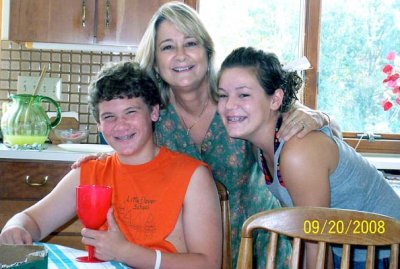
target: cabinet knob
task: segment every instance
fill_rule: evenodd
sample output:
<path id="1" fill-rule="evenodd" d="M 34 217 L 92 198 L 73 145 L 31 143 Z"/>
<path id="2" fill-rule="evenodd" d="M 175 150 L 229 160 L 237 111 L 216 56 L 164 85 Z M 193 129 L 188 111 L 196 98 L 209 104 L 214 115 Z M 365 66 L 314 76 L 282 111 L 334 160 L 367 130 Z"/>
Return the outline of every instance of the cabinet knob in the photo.
<path id="1" fill-rule="evenodd" d="M 48 180 L 48 176 L 43 177 L 43 179 L 42 180 L 37 182 L 32 180 L 31 179 L 29 175 L 25 177 L 25 182 L 30 186 L 42 186 L 46 184 Z"/>
<path id="2" fill-rule="evenodd" d="M 111 5 L 110 0 L 106 0 L 106 6 L 105 23 L 105 28 L 109 28 L 110 27 L 111 15 Z"/>

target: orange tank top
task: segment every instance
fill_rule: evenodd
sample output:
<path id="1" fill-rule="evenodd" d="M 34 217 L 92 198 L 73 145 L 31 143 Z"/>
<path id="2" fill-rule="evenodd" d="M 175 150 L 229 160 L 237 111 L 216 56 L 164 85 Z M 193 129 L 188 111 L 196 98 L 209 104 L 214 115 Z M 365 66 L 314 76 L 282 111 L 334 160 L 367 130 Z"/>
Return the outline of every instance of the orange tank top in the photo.
<path id="1" fill-rule="evenodd" d="M 128 241 L 146 247 L 176 254 L 176 248 L 169 242 L 165 240 L 174 228 L 183 205 L 183 202 L 190 179 L 196 168 L 200 165 L 207 165 L 199 161 L 183 154 L 171 151 L 164 147 L 161 147 L 158 155 L 150 162 L 140 165 L 125 165 L 120 162 L 116 153 L 103 160 L 92 160 L 81 164 L 80 184 L 85 185 L 97 184 L 111 186 L 113 190 L 112 205 L 114 209 L 114 217 L 121 231 Z"/>

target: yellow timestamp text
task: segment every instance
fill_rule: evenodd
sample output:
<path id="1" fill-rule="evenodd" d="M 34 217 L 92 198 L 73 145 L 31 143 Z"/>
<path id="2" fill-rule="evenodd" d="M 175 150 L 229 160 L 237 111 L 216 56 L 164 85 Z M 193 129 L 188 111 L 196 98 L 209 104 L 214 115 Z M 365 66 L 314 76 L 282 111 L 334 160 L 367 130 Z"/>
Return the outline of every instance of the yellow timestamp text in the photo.
<path id="1" fill-rule="evenodd" d="M 385 234 L 385 220 L 350 220 L 346 221 L 342 220 L 326 220 L 305 220 L 303 226 L 303 230 L 305 234 L 344 234 L 342 235 L 349 234 Z"/>

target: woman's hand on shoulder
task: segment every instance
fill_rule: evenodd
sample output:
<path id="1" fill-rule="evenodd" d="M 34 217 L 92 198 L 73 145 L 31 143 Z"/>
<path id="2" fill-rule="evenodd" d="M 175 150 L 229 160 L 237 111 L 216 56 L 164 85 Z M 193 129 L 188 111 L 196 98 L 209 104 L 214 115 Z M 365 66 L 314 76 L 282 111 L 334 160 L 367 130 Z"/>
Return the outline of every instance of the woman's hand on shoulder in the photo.
<path id="1" fill-rule="evenodd" d="M 325 125 L 328 125 L 330 120 L 327 115 L 319 111 L 311 109 L 297 102 L 292 110 L 288 112 L 283 114 L 283 120 L 282 125 L 278 133 L 278 137 L 286 141 L 290 139 L 294 136 L 301 138 L 305 137 L 309 132 L 320 129 Z"/>
<path id="2" fill-rule="evenodd" d="M 76 169 L 80 167 L 82 163 L 92 160 L 101 160 L 106 158 L 110 155 L 107 153 L 98 153 L 96 154 L 92 154 L 84 156 L 80 158 L 75 162 L 71 165 L 71 169 Z"/>

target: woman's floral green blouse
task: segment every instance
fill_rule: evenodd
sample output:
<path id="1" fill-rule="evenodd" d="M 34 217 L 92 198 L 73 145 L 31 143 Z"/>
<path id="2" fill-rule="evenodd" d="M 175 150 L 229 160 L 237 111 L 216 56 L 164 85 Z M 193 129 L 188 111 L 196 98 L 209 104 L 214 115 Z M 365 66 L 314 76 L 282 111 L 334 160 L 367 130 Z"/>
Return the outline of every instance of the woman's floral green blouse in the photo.
<path id="1" fill-rule="evenodd" d="M 200 153 L 181 124 L 178 115 L 173 107 L 170 103 L 165 109 L 160 110 L 160 120 L 156 122 L 155 129 L 157 144 L 165 146 L 172 150 L 185 153 L 208 164 L 211 167 L 214 179 L 218 180 L 226 186 L 229 192 L 229 202 L 231 215 L 232 249 L 233 264 L 235 268 L 240 242 L 240 233 L 243 222 L 250 216 L 258 212 L 274 208 L 280 207 L 278 200 L 269 192 L 263 179 L 262 173 L 253 155 L 251 145 L 243 140 L 233 139 L 229 137 L 218 113 L 216 113 L 206 134 L 201 146 L 201 151 Z M 288 261 L 291 250 L 289 241 L 280 239 L 279 254 L 277 268 L 288 268 Z M 261 245 L 256 248 L 260 250 L 255 260 L 256 261 L 257 257 L 261 257 L 257 263 L 257 268 L 265 268 L 265 253 L 264 249 Z M 256 241 L 265 244 L 265 240 L 261 240 Z M 258 236 L 268 236 L 265 234 L 259 234 Z"/>

